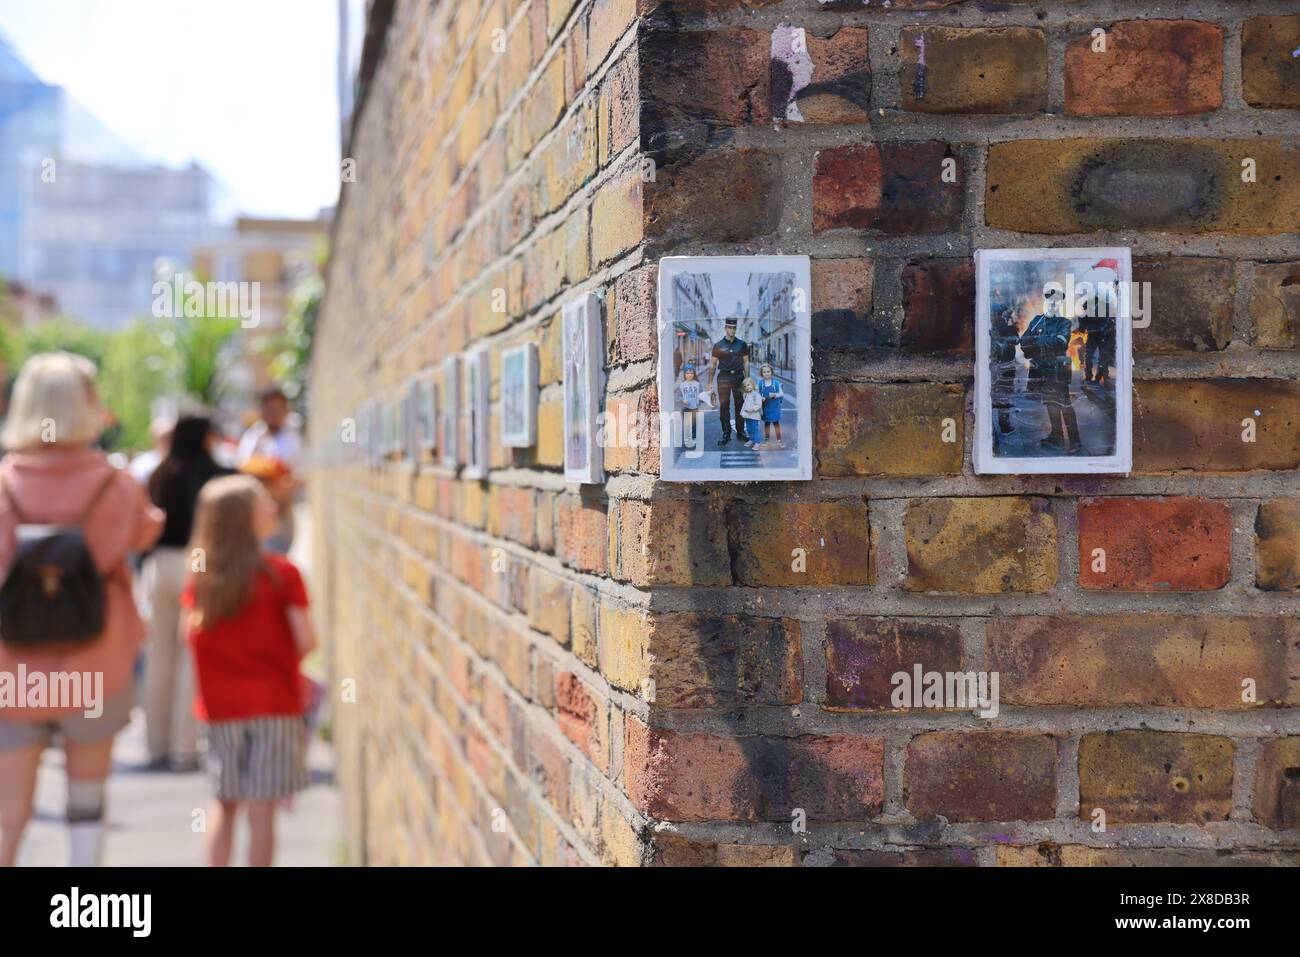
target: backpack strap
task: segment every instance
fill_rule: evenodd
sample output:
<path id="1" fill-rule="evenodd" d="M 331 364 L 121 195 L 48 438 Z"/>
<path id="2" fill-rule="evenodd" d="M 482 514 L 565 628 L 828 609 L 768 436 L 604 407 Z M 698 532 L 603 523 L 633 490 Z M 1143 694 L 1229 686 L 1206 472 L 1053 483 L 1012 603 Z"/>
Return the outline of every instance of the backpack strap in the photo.
<path id="1" fill-rule="evenodd" d="M 19 505 L 10 486 L 7 473 L 0 476 L 0 484 L 11 511 L 13 512 L 18 524 L 29 524 L 25 514 Z"/>
<path id="2" fill-rule="evenodd" d="M 110 470 L 103 480 L 86 506 L 79 518 L 77 524 L 82 527 L 89 521 L 95 508 L 117 476 L 118 470 L 110 466 Z M 14 502 L 11 496 L 10 503 Z"/>
<path id="3" fill-rule="evenodd" d="M 117 470 L 112 467 L 98 487 L 77 521 L 77 526 L 83 526 L 87 523 L 96 507 L 117 475 Z M 0 486 L 10 508 L 19 524 L 30 524 L 28 517 L 17 501 L 9 482 L 8 474 L 0 474 Z"/>

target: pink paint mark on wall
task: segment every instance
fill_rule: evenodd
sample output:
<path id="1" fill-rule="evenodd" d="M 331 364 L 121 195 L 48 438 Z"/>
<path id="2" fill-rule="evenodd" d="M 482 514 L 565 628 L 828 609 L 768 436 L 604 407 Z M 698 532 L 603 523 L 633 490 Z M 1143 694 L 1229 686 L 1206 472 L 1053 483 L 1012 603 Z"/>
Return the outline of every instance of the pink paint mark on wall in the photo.
<path id="1" fill-rule="evenodd" d="M 796 102 L 797 95 L 811 82 L 814 69 L 814 64 L 808 51 L 805 30 L 780 23 L 773 31 L 771 41 L 771 55 L 774 81 L 773 94 L 775 115 L 779 118 L 783 116 L 788 121 L 803 122 L 804 118 Z M 788 89 L 784 78 L 788 74 Z"/>

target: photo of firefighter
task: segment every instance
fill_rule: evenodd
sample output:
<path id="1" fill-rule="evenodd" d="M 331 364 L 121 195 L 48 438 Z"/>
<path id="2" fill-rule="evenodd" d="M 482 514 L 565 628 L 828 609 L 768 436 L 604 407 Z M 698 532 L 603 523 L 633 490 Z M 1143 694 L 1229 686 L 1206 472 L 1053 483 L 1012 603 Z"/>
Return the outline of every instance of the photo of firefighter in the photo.
<path id="1" fill-rule="evenodd" d="M 989 318 L 993 456 L 1003 458 L 1114 456 L 1117 436 L 1115 384 L 1119 267 L 1114 259 L 1062 260 L 999 260 L 989 263 Z"/>

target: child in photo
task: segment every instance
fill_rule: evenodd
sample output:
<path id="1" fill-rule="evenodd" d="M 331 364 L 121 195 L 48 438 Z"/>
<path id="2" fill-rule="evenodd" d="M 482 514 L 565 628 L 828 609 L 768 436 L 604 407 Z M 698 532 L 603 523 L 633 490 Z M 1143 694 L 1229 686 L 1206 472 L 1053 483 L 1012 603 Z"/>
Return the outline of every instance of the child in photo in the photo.
<path id="1" fill-rule="evenodd" d="M 745 447 L 753 449 L 762 441 L 762 431 L 760 423 L 763 407 L 763 401 L 756 382 L 754 378 L 748 377 L 743 380 L 743 388 L 744 396 L 741 409 L 741 414 L 746 430 L 746 438 Z"/>
<path id="2" fill-rule="evenodd" d="M 317 642 L 307 613 L 308 599 L 300 572 L 287 558 L 266 550 L 262 543 L 275 531 L 278 515 L 274 500 L 252 476 L 240 475 L 210 480 L 200 492 L 191 551 L 194 572 L 182 594 L 186 632 L 192 649 L 197 681 L 195 714 L 207 726 L 207 767 L 213 794 L 207 830 L 207 858 L 211 867 L 230 864 L 236 816 L 246 807 L 250 830 L 249 866 L 270 866 L 274 853 L 274 819 L 278 801 L 307 787 L 304 702 L 299 663 Z"/>
<path id="3" fill-rule="evenodd" d="M 780 381 L 775 378 L 773 367 L 765 362 L 760 370 L 760 380 L 758 384 L 758 391 L 762 399 L 763 445 L 769 444 L 772 429 L 775 429 L 775 448 L 784 448 L 781 433 L 781 409 L 783 393 Z"/>
<path id="4" fill-rule="evenodd" d="M 693 365 L 685 365 L 683 372 L 684 379 L 678 384 L 677 391 L 678 399 L 688 411 L 697 411 L 700 405 L 701 385 L 697 378 Z"/>

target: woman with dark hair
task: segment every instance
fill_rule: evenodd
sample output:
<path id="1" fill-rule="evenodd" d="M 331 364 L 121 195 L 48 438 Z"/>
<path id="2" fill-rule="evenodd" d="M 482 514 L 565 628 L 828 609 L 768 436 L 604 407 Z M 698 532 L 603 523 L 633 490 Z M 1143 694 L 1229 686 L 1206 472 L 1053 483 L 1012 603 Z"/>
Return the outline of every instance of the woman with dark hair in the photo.
<path id="1" fill-rule="evenodd" d="M 194 676 L 188 648 L 177 636 L 181 614 L 180 597 L 189 571 L 202 571 L 203 555 L 190 556 L 188 549 L 198 496 L 206 481 L 232 472 L 216 463 L 210 452 L 217 434 L 209 418 L 190 414 L 177 420 L 168 453 L 148 481 L 151 500 L 167 514 L 159 544 L 145 561 L 143 576 L 152 606 L 151 630 L 145 658 L 144 703 L 150 767 L 193 771 L 197 766 L 197 728 L 190 711 L 194 692 Z"/>

